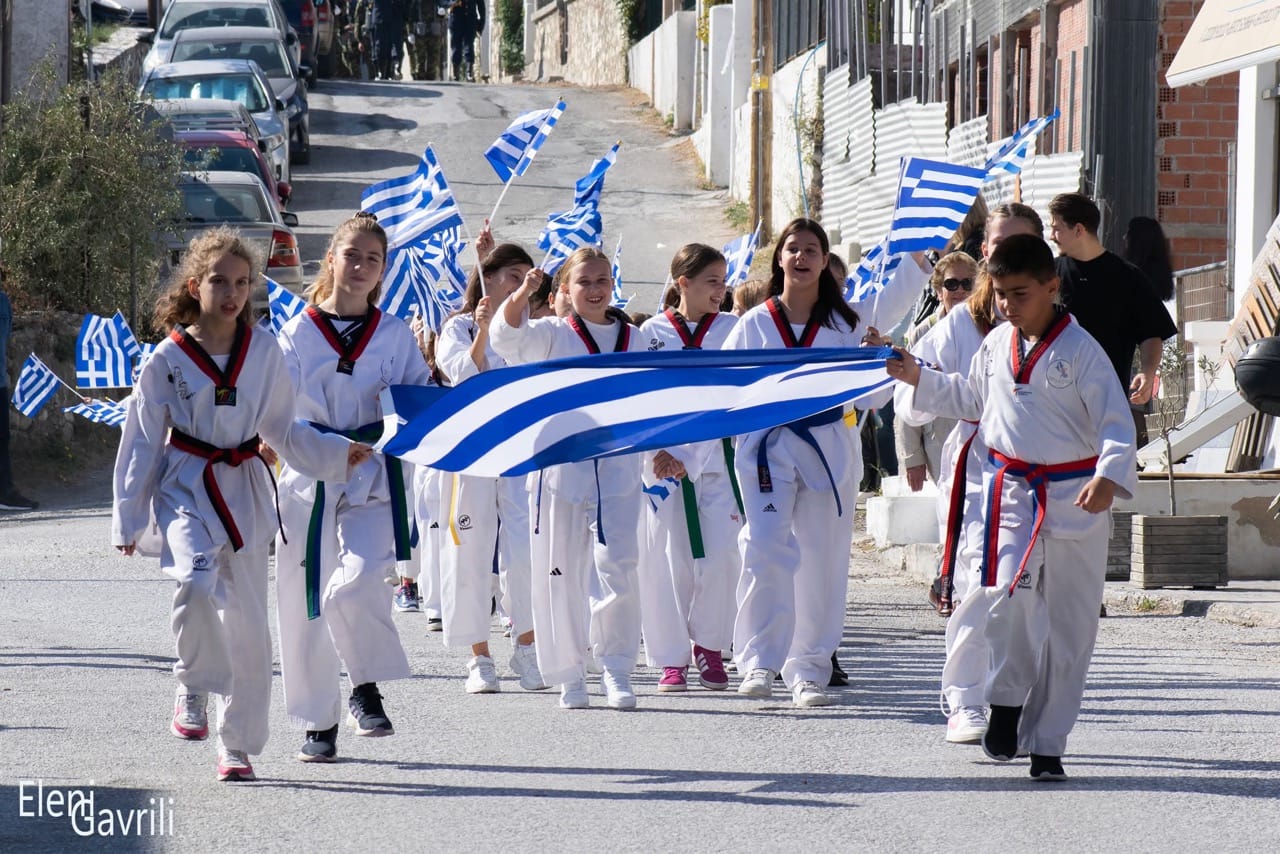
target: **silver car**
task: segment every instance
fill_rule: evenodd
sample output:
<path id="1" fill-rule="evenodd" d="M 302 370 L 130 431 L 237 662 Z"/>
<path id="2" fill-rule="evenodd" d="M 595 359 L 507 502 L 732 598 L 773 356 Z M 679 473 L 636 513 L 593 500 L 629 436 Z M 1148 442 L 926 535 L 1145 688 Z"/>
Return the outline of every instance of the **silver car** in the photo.
<path id="1" fill-rule="evenodd" d="M 180 237 L 170 239 L 167 245 L 167 264 L 176 269 L 190 241 L 202 231 L 224 225 L 236 228 L 266 263 L 266 275 L 292 292 L 301 293 L 303 283 L 302 265 L 296 237 L 292 229 L 299 224 L 296 214 L 280 211 L 260 179 L 251 173 L 230 172 L 184 173 L 180 182 L 184 203 L 184 220 L 181 224 Z M 256 310 L 266 306 L 265 284 L 261 283 L 254 288 L 252 303 Z"/>
<path id="2" fill-rule="evenodd" d="M 145 73 L 139 86 L 139 96 L 155 101 L 177 98 L 217 98 L 237 101 L 246 107 L 252 116 L 265 142 L 268 159 L 276 169 L 278 180 L 291 181 L 288 119 L 284 115 L 286 107 L 273 93 L 270 81 L 255 62 L 243 60 L 200 60 L 160 65 Z"/>
<path id="3" fill-rule="evenodd" d="M 142 42 L 152 44 L 152 48 L 144 58 L 143 73 L 162 63 L 160 56 L 168 52 L 168 44 L 179 30 L 200 27 L 241 26 L 269 28 L 276 32 L 289 49 L 296 65 L 301 63 L 301 47 L 297 33 L 289 24 L 277 0 L 169 0 L 155 33 L 141 38 Z"/>

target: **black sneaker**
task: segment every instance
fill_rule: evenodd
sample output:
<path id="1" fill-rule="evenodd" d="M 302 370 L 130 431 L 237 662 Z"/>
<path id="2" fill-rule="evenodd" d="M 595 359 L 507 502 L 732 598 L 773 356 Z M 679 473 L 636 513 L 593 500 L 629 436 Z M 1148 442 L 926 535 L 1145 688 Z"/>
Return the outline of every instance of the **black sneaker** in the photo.
<path id="1" fill-rule="evenodd" d="M 1003 762 L 1011 761 L 1016 757 L 1017 751 L 1018 724 L 1023 707 L 992 705 L 987 730 L 982 740 L 982 748 L 988 758 Z"/>
<path id="2" fill-rule="evenodd" d="M 1064 781 L 1068 779 L 1063 768 L 1060 756 L 1045 756 L 1032 753 L 1031 758 L 1030 775 L 1034 781 Z"/>
<path id="3" fill-rule="evenodd" d="M 19 493 L 15 489 L 11 489 L 3 493 L 0 493 L 0 510 L 31 510 L 38 509 L 39 503 L 33 500 L 27 498 Z"/>
<path id="4" fill-rule="evenodd" d="M 303 762 L 334 762 L 337 755 L 336 744 L 339 727 L 336 725 L 324 731 L 307 731 L 305 743 L 300 750 L 297 758 Z"/>
<path id="5" fill-rule="evenodd" d="M 381 696 L 377 689 L 376 683 L 369 682 L 355 687 L 349 699 L 349 708 L 352 721 L 357 735 L 375 737 L 394 735 L 394 729 L 383 709 Z"/>
<path id="6" fill-rule="evenodd" d="M 443 631 L 443 624 L 442 617 L 436 616 L 430 616 L 427 620 L 427 630 L 430 632 L 439 632 Z"/>
<path id="7" fill-rule="evenodd" d="M 848 675 L 842 668 L 838 660 L 835 651 L 831 655 L 832 671 L 828 684 L 829 687 L 843 687 L 849 685 Z"/>

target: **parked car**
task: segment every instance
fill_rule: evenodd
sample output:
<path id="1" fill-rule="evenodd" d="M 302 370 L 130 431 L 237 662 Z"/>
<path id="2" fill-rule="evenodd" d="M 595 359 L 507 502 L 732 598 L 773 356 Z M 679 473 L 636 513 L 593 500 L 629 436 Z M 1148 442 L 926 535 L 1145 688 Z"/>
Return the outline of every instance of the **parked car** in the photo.
<path id="1" fill-rule="evenodd" d="M 193 129 L 174 131 L 174 141 L 185 149 L 184 155 L 187 171 L 238 171 L 256 175 L 266 186 L 270 195 L 277 200 L 281 211 L 285 210 L 291 198 L 292 189 L 290 183 L 276 180 L 272 167 L 253 140 L 241 131 Z"/>
<path id="2" fill-rule="evenodd" d="M 314 0 L 316 19 L 317 42 L 316 55 L 316 67 L 319 77 L 328 79 L 335 73 L 339 48 L 335 9 L 333 0 Z"/>
<path id="3" fill-rule="evenodd" d="M 148 0 L 115 0 L 118 4 L 128 9 L 130 14 L 127 23 L 132 26 L 139 27 L 146 27 L 151 26 L 149 19 L 149 11 Z"/>
<path id="4" fill-rule="evenodd" d="M 309 110 L 306 86 L 300 78 L 298 69 L 282 42 L 265 28 L 222 27 L 189 29 L 178 32 L 170 43 L 166 63 L 211 59 L 237 59 L 255 61 L 265 74 L 275 97 L 285 103 L 285 114 L 289 121 L 291 142 L 290 150 L 293 163 L 306 164 L 310 161 Z"/>
<path id="5" fill-rule="evenodd" d="M 234 100 L 245 106 L 258 126 L 271 162 L 276 169 L 278 179 L 290 181 L 289 130 L 284 103 L 274 97 L 269 80 L 255 62 L 243 60 L 201 60 L 160 65 L 145 73 L 140 84 L 139 96 L 156 100 L 175 98 L 216 98 Z"/>
<path id="6" fill-rule="evenodd" d="M 175 33 L 183 29 L 203 27 L 237 26 L 264 27 L 274 29 L 293 54 L 295 62 L 301 63 L 300 46 L 297 33 L 293 30 L 277 0 L 169 0 L 155 33 L 140 37 L 139 42 L 152 44 L 152 48 L 144 58 L 143 74 L 160 63 L 159 55 L 167 50 L 167 43 L 173 39 Z"/>
<path id="7" fill-rule="evenodd" d="M 252 116 L 240 102 L 223 99 L 179 98 L 147 102 L 175 131 L 190 130 L 227 130 L 241 132 L 251 139 L 261 152 L 266 152 L 267 146 Z"/>
<path id="8" fill-rule="evenodd" d="M 317 72 L 316 60 L 318 49 L 318 34 L 316 26 L 316 10 L 313 0 L 279 0 L 281 6 L 289 23 L 298 34 L 301 51 L 300 65 L 303 75 L 311 85 L 315 85 Z"/>
<path id="9" fill-rule="evenodd" d="M 302 265 L 296 237 L 292 229 L 299 223 L 295 214 L 281 211 L 269 197 L 267 189 L 256 176 L 241 172 L 211 172 L 204 174 L 183 173 L 179 186 L 183 196 L 184 218 L 176 235 L 167 241 L 165 263 L 176 269 L 192 238 L 202 231 L 224 225 L 233 226 L 266 260 L 266 275 L 293 292 L 300 293 L 303 285 Z M 265 283 L 258 283 L 251 298 L 254 307 L 259 310 L 267 305 Z"/>

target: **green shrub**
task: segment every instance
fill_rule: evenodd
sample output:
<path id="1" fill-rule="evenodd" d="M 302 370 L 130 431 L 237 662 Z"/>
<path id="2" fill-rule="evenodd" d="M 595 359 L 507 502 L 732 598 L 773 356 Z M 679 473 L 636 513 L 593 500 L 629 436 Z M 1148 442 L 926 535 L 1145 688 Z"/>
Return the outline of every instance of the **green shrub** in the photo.
<path id="1" fill-rule="evenodd" d="M 518 74 L 523 72 L 526 60 L 524 54 L 524 26 L 523 3 L 519 0 L 497 0 L 497 16 L 502 28 L 499 53 L 502 70 L 507 74 Z"/>

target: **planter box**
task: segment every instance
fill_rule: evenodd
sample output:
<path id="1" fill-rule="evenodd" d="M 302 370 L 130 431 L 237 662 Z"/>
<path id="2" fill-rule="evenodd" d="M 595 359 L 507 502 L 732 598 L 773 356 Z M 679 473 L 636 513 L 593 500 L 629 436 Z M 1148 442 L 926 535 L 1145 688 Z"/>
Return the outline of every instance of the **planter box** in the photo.
<path id="1" fill-rule="evenodd" d="M 1135 512 L 1112 509 L 1111 513 L 1112 519 L 1112 532 L 1109 545 L 1105 580 L 1110 581 L 1129 581 L 1131 569 L 1132 533 L 1132 518 Z"/>
<path id="2" fill-rule="evenodd" d="M 1168 516 L 1135 514 L 1132 518 L 1131 582 L 1143 589 L 1175 586 L 1208 587 L 1224 586 L 1228 583 L 1227 554 L 1227 516 Z"/>

